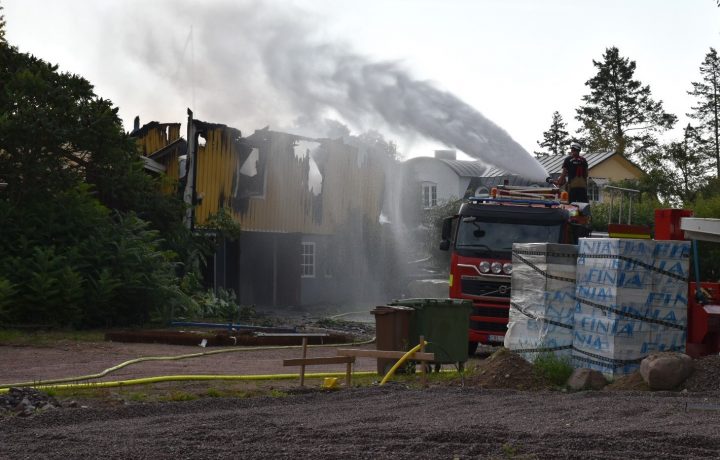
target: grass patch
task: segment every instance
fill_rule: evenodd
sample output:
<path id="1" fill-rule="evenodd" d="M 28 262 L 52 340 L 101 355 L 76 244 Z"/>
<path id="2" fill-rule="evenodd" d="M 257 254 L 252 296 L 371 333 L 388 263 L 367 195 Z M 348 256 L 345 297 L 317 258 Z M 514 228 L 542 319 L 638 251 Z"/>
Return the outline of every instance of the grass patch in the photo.
<path id="1" fill-rule="evenodd" d="M 552 353 L 542 353 L 534 360 L 534 365 L 536 372 L 547 379 L 555 385 L 564 386 L 572 373 L 573 369 L 569 358 L 561 358 Z"/>
<path id="2" fill-rule="evenodd" d="M 160 399 L 160 400 L 167 401 L 177 402 L 182 401 L 190 401 L 198 399 L 199 397 L 198 395 L 183 391 L 175 390 L 170 392 L 170 394 Z"/>
<path id="3" fill-rule="evenodd" d="M 504 443 L 501 447 L 501 449 L 503 453 L 506 457 L 511 458 L 516 456 L 519 450 L 510 443 Z"/>
<path id="4" fill-rule="evenodd" d="M 133 392 L 126 396 L 128 400 L 134 402 L 143 402 L 148 401 L 149 397 L 150 396 L 146 393 L 142 392 Z"/>

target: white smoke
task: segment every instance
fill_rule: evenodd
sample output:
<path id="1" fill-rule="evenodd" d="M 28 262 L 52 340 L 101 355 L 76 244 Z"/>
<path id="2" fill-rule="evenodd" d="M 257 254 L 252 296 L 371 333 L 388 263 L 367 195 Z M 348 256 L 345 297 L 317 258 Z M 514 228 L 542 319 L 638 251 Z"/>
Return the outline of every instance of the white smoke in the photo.
<path id="1" fill-rule="evenodd" d="M 278 129 L 294 126 L 303 129 L 325 126 L 327 117 L 337 119 L 359 131 L 382 127 L 409 138 L 419 135 L 464 152 L 490 166 L 495 166 L 535 180 L 543 180 L 547 174 L 540 164 L 501 128 L 451 93 L 440 90 L 431 83 L 415 79 L 397 63 L 376 61 L 355 52 L 345 43 L 323 41 L 317 38 L 319 19 L 288 4 L 248 1 L 230 4 L 206 3 L 193 4 L 180 1 L 154 15 L 148 6 L 138 7 L 146 13 L 137 17 L 138 36 L 125 42 L 132 45 L 133 54 L 156 74 L 166 74 L 168 85 L 185 94 L 188 106 L 191 92 L 196 92 L 196 114 L 207 119 L 243 128 L 260 128 L 269 124 Z M 188 41 L 191 24 L 193 32 L 189 48 Z"/>

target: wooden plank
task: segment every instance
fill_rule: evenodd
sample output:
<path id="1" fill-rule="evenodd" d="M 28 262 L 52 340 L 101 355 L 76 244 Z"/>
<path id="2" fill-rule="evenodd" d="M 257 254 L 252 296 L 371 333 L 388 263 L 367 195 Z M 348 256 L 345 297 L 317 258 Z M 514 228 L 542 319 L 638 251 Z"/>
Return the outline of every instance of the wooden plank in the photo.
<path id="1" fill-rule="evenodd" d="M 283 360 L 283 366 L 296 366 L 315 365 L 338 364 L 344 364 L 351 363 L 355 362 L 355 357 L 349 356 L 336 356 L 334 357 L 301 358 L 289 359 Z"/>
<path id="2" fill-rule="evenodd" d="M 376 358 L 399 359 L 403 357 L 407 352 L 403 351 L 376 350 L 356 349 L 337 349 L 337 354 L 341 356 L 346 356 L 365 357 Z M 416 361 L 434 361 L 435 357 L 434 353 L 421 353 L 417 352 L 409 359 Z"/>

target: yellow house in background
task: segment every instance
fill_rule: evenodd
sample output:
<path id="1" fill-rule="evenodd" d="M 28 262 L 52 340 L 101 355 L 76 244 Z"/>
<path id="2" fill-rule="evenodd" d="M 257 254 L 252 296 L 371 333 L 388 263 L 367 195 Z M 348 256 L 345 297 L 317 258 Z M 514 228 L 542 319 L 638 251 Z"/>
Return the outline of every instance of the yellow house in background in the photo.
<path id="1" fill-rule="evenodd" d="M 599 152 L 587 153 L 582 155 L 588 162 L 589 171 L 588 172 L 589 179 L 588 192 L 588 196 L 591 201 L 598 202 L 603 202 L 603 187 L 611 182 L 616 182 L 624 180 L 639 180 L 646 174 L 642 169 L 621 155 L 610 151 L 608 152 Z M 551 176 L 555 177 L 560 175 L 563 162 L 566 156 L 559 155 L 540 158 L 539 161 Z"/>
<path id="2" fill-rule="evenodd" d="M 434 157 L 418 157 L 407 160 L 405 164 L 414 180 L 414 187 L 421 196 L 422 206 L 427 209 L 449 200 L 471 196 L 488 194 L 493 187 L 504 183 L 513 186 L 547 186 L 543 183 L 536 183 L 516 174 L 497 168 L 488 168 L 484 162 L 457 160 L 455 150 L 437 150 Z M 602 202 L 609 197 L 609 190 L 602 189 L 610 183 L 628 179 L 635 180 L 642 178 L 646 174 L 641 168 L 615 152 L 599 152 L 582 155 L 588 161 L 589 171 L 588 197 L 593 202 Z M 557 155 L 538 159 L 551 177 L 555 178 L 560 175 L 563 161 L 567 156 Z"/>

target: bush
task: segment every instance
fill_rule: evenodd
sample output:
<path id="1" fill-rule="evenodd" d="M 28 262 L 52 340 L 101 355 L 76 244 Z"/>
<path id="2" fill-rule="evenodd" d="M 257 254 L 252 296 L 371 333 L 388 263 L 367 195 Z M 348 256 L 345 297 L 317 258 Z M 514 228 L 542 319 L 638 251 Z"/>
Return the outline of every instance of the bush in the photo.
<path id="1" fill-rule="evenodd" d="M 0 213 L 6 217 L 4 228 L 8 237 L 0 242 L 0 319 L 7 322 L 79 327 L 102 327 L 141 324 L 153 316 L 163 316 L 162 311 L 188 302 L 186 296 L 180 291 L 176 274 L 177 257 L 175 253 L 162 250 L 158 232 L 149 229 L 148 224 L 131 213 L 126 215 L 113 214 L 89 194 L 87 187 L 79 187 L 54 197 L 54 206 L 38 204 L 12 208 L 8 202 L 0 201 Z"/>
<path id="2" fill-rule="evenodd" d="M 535 370 L 542 376 L 546 378 L 556 385 L 561 386 L 565 384 L 573 372 L 573 368 L 568 358 L 561 358 L 552 353 L 541 353 L 534 361 Z"/>
<path id="3" fill-rule="evenodd" d="M 232 290 L 227 290 L 223 288 L 218 288 L 217 294 L 212 291 L 208 291 L 196 299 L 199 308 L 197 313 L 203 318 L 209 318 L 220 319 L 224 321 L 232 321 L 239 315 L 239 307 L 237 301 L 235 292 Z"/>
<path id="4" fill-rule="evenodd" d="M 631 218 L 632 224 L 654 227 L 654 210 L 668 207 L 651 196 L 647 194 L 643 194 L 639 200 L 633 200 Z M 592 216 L 592 226 L 593 230 L 606 232 L 608 227 L 608 223 L 618 223 L 619 219 L 619 202 L 616 198 L 611 211 L 610 202 L 598 203 L 593 204 L 591 208 Z M 627 223 L 629 209 L 626 197 L 621 218 L 622 223 Z M 609 215 L 612 210 L 612 216 Z"/>

